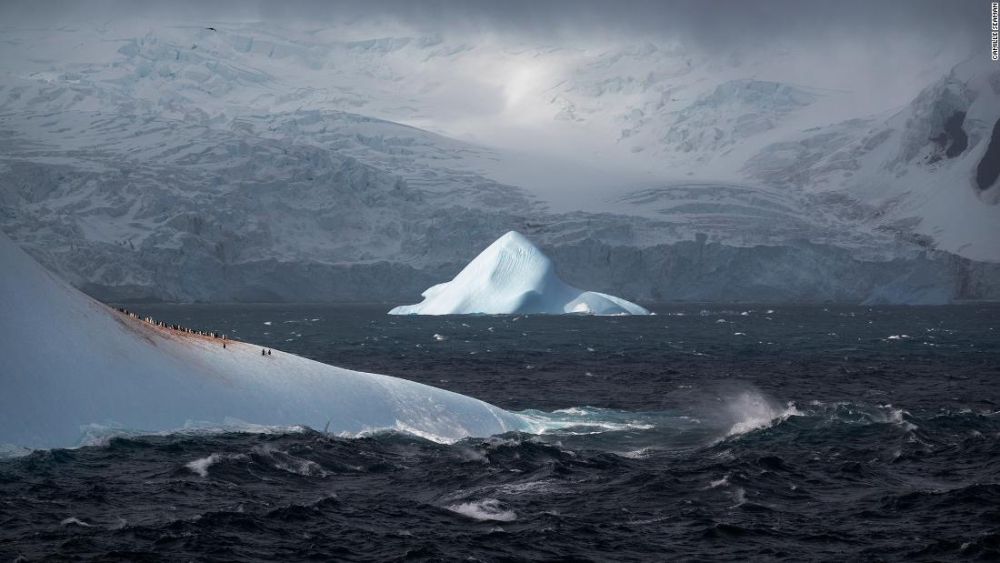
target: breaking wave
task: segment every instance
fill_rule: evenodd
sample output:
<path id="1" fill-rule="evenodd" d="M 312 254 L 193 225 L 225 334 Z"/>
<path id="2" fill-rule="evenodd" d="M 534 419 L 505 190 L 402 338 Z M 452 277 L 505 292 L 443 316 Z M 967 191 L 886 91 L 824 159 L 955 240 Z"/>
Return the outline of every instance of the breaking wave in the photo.
<path id="1" fill-rule="evenodd" d="M 488 498 L 478 501 L 461 503 L 448 506 L 447 509 L 461 515 L 475 520 L 486 521 L 510 522 L 516 520 L 516 514 L 504 506 L 498 499 Z"/>
<path id="2" fill-rule="evenodd" d="M 888 424 L 908 433 L 918 429 L 908 412 L 892 405 L 813 401 L 801 406 L 793 402 L 782 404 L 756 391 L 749 390 L 723 396 L 701 399 L 688 408 L 665 411 L 638 412 L 586 406 L 544 411 L 531 409 L 513 412 L 524 424 L 515 434 L 538 437 L 543 440 L 608 450 L 623 456 L 639 459 L 659 450 L 685 449 L 703 447 L 772 428 L 796 417 L 817 424 Z M 266 426 L 228 419 L 222 424 L 190 423 L 175 431 L 147 432 L 110 425 L 90 425 L 84 428 L 79 447 L 105 447 L 114 440 L 158 436 L 198 437 L 239 433 L 269 435 L 304 434 L 316 433 L 328 435 L 324 430 L 298 426 Z M 372 428 L 355 433 L 337 433 L 336 437 L 342 439 L 362 439 L 397 434 L 447 445 L 457 442 L 398 423 L 394 427 Z M 189 462 L 188 469 L 204 477 L 210 467 L 221 460 L 215 454 Z M 31 449 L 0 446 L 0 459 L 20 457 L 32 453 Z M 309 471 L 313 469 L 299 467 L 296 471 Z"/>

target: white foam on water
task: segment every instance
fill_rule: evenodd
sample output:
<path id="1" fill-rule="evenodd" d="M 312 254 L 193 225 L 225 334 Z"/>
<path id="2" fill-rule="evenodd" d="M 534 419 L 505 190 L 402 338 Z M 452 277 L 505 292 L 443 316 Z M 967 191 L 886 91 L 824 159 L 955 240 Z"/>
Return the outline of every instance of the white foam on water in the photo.
<path id="1" fill-rule="evenodd" d="M 551 492 L 556 485 L 553 480 L 545 480 L 533 481 L 524 483 L 503 485 L 497 488 L 497 491 L 503 494 L 510 495 L 536 494 Z"/>
<path id="2" fill-rule="evenodd" d="M 736 487 L 733 491 L 733 498 L 736 504 L 730 508 L 736 508 L 746 503 L 746 490 L 740 487 Z"/>
<path id="3" fill-rule="evenodd" d="M 303 476 L 325 478 L 328 474 L 318 463 L 308 460 L 299 458 L 283 450 L 278 449 L 270 445 L 264 445 L 253 448 L 254 453 L 265 456 L 270 459 L 274 467 L 283 471 Z"/>
<path id="4" fill-rule="evenodd" d="M 421 430 L 411 426 L 401 421 L 397 421 L 394 427 L 365 428 L 357 432 L 341 432 L 336 435 L 340 438 L 351 439 L 361 439 L 380 435 L 393 434 L 404 434 L 441 444 L 453 444 L 459 441 L 461 438 L 452 438 Z"/>
<path id="5" fill-rule="evenodd" d="M 618 454 L 623 457 L 631 459 L 642 459 L 648 457 L 653 450 L 652 448 L 647 447 L 645 448 L 641 448 L 637 450 L 629 451 Z"/>
<path id="6" fill-rule="evenodd" d="M 498 499 L 488 498 L 478 501 L 457 504 L 448 506 L 447 509 L 458 514 L 480 521 L 496 521 L 507 522 L 514 521 L 517 516 L 513 511 L 506 508 Z"/>
<path id="7" fill-rule="evenodd" d="M 712 489 L 717 488 L 723 486 L 729 486 L 728 474 L 720 479 L 712 481 L 709 484 L 708 489 Z"/>
<path id="8" fill-rule="evenodd" d="M 184 465 L 187 469 L 203 478 L 208 476 L 208 469 L 222 458 L 219 454 L 213 453 L 207 457 L 194 460 Z"/>
<path id="9" fill-rule="evenodd" d="M 904 419 L 904 415 L 910 414 L 899 408 L 894 408 L 890 403 L 881 408 L 885 409 L 885 422 L 887 422 L 898 426 L 904 430 L 904 432 L 911 432 L 919 428 L 918 426 Z"/>
<path id="10" fill-rule="evenodd" d="M 585 416 L 591 413 L 587 410 L 582 408 L 576 407 L 569 407 L 571 408 L 558 409 L 552 412 L 570 415 Z"/>
<path id="11" fill-rule="evenodd" d="M 628 430 L 650 430 L 655 428 L 654 424 L 634 419 L 644 414 L 587 407 L 575 408 L 561 409 L 550 413 L 530 410 L 516 413 L 525 423 L 527 432 L 534 434 L 542 434 L 555 433 L 573 435 L 585 435 Z"/>

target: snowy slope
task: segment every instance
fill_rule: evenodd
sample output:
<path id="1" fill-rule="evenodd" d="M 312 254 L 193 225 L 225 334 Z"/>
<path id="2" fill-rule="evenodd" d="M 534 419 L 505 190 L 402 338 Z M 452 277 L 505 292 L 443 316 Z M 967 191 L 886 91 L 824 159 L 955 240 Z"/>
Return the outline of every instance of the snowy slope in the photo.
<path id="1" fill-rule="evenodd" d="M 128 317 L 92 300 L 51 275 L 0 234 L 0 357 L 0 443 L 24 447 L 74 446 L 93 425 L 133 431 L 167 431 L 186 426 L 298 425 L 350 434 L 379 429 L 397 429 L 441 441 L 450 441 L 471 435 L 490 435 L 521 427 L 518 417 L 475 399 L 396 378 L 341 369 L 277 351 L 271 357 L 262 357 L 258 346 L 231 341 L 224 350 L 219 339 L 179 333 Z"/>
<path id="2" fill-rule="evenodd" d="M 395 307 L 389 313 L 396 315 L 501 314 L 555 314 L 578 313 L 601 315 L 648 315 L 649 311 L 624 299 L 596 292 L 582 291 L 565 283 L 556 275 L 554 263 L 529 240 L 519 233 L 512 231 L 502 236 L 477 256 L 451 281 L 433 286 L 423 293 L 424 301 L 415 305 Z"/>
<path id="3" fill-rule="evenodd" d="M 649 265 L 671 264 L 686 244 L 703 239 L 737 255 L 704 267 L 736 280 L 756 247 L 767 246 L 786 258 L 774 268 L 790 271 L 816 252 L 839 264 L 841 250 L 862 263 L 859 281 L 826 282 L 834 270 L 804 273 L 792 292 L 787 277 L 772 277 L 745 298 L 864 299 L 875 288 L 910 271 L 925 252 L 937 250 L 977 262 L 1000 263 L 998 188 L 978 189 L 970 182 L 987 149 L 990 128 L 1000 114 L 995 75 L 989 64 L 964 64 L 948 49 L 921 61 L 918 73 L 869 76 L 845 83 L 791 48 L 712 57 L 678 43 L 538 45 L 504 40 L 347 26 L 286 28 L 262 23 L 111 20 L 47 28 L 3 28 L 0 58 L 0 228 L 46 266 L 101 299 L 234 300 L 409 300 L 435 279 L 448 279 L 498 235 L 512 229 L 528 234 L 554 256 L 571 284 L 603 279 L 594 289 L 651 298 L 673 295 L 726 300 L 732 292 L 704 293 L 703 279 L 672 291 L 678 272 Z M 940 139 L 955 111 L 964 111 L 968 144 L 956 157 L 938 157 Z M 976 274 L 979 284 L 950 283 L 962 299 L 996 295 L 992 273 Z M 594 271 L 590 246 L 608 247 L 603 264 L 648 268 L 644 276 Z"/>
<path id="4" fill-rule="evenodd" d="M 863 119 L 855 119 L 788 135 L 788 139 L 767 146 L 747 161 L 743 171 L 751 177 L 777 189 L 800 191 L 836 203 L 826 211 L 831 214 L 855 215 L 857 224 L 906 239 L 925 247 L 937 248 L 976 260 L 1000 262 L 1000 187 L 994 178 L 989 185 L 977 184 L 977 172 L 989 148 L 992 130 L 1000 119 L 1000 75 L 987 60 L 977 56 L 954 67 L 945 75 L 922 90 L 904 108 Z"/>

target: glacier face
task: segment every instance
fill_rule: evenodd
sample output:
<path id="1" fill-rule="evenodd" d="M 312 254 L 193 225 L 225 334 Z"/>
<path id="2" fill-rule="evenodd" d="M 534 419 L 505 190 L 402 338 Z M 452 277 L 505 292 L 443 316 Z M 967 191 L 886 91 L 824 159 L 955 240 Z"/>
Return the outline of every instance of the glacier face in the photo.
<path id="1" fill-rule="evenodd" d="M 260 24 L 175 25 L 113 21 L 45 29 L 3 29 L 5 74 L 0 77 L 0 227 L 38 260 L 90 294 L 106 300 L 157 299 L 186 301 L 411 300 L 436 279 L 450 279 L 483 247 L 509 229 L 526 233 L 556 260 L 566 281 L 641 299 L 770 299 L 863 301 L 876 289 L 916 268 L 933 268 L 953 299 L 996 298 L 1000 252 L 1000 186 L 976 184 L 1000 108 L 1000 75 L 981 61 L 929 60 L 911 89 L 878 105 L 880 85 L 854 84 L 855 92 L 792 84 L 796 60 L 778 52 L 765 71 L 747 52 L 720 64 L 679 44 L 618 44 L 596 51 L 504 44 L 499 38 L 474 44 L 446 35 L 365 36 L 365 31 L 329 28 L 305 30 Z M 965 147 L 937 142 L 961 112 Z M 479 134 L 499 122 L 514 129 L 490 138 Z M 768 275 L 760 264 L 792 276 Z"/>
<path id="2" fill-rule="evenodd" d="M 518 232 L 512 231 L 502 236 L 473 259 L 453 280 L 433 286 L 423 292 L 424 300 L 418 304 L 395 307 L 388 313 L 396 315 L 506 314 L 565 314 L 572 313 L 602 315 L 648 315 L 649 311 L 631 302 L 606 294 L 579 290 L 563 282 L 556 273 L 554 263 L 527 238 Z"/>
<path id="3" fill-rule="evenodd" d="M 242 428 L 254 425 L 287 427 L 301 425 L 350 435 L 383 429 L 406 431 L 437 441 L 453 441 L 470 435 L 485 436 L 523 427 L 518 416 L 468 397 L 397 378 L 342 369 L 280 352 L 263 357 L 258 346 L 230 340 L 224 349 L 220 339 L 183 333 L 126 316 L 95 301 L 54 277 L 4 236 L 0 237 L 0 340 L 4 356 L 0 372 L 0 443 L 29 448 L 74 446 L 97 428 L 123 432 L 152 432 L 194 428 Z"/>
<path id="4" fill-rule="evenodd" d="M 949 284 L 950 280 L 933 270 L 915 269 L 884 285 L 877 288 L 863 301 L 861 305 L 945 305 L 952 302 L 953 291 Z"/>

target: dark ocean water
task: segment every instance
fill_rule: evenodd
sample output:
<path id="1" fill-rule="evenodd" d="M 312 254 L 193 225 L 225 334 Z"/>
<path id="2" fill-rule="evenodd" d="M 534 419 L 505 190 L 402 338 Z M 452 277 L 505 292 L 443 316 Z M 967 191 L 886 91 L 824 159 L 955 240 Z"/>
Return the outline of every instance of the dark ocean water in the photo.
<path id="1" fill-rule="evenodd" d="M 542 434 L 509 434 L 444 445 L 393 432 L 346 440 L 311 430 L 287 434 L 224 434 L 115 438 L 100 446 L 38 452 L 0 462 L 0 560 L 152 560 L 731 561 L 929 561 L 1000 560 L 1000 305 L 905 308 L 746 306 L 661 306 L 654 317 L 388 317 L 388 306 L 314 306 L 129 305 L 130 309 L 170 322 L 217 331 L 335 365 L 404 377 L 480 398 L 538 419 Z"/>

